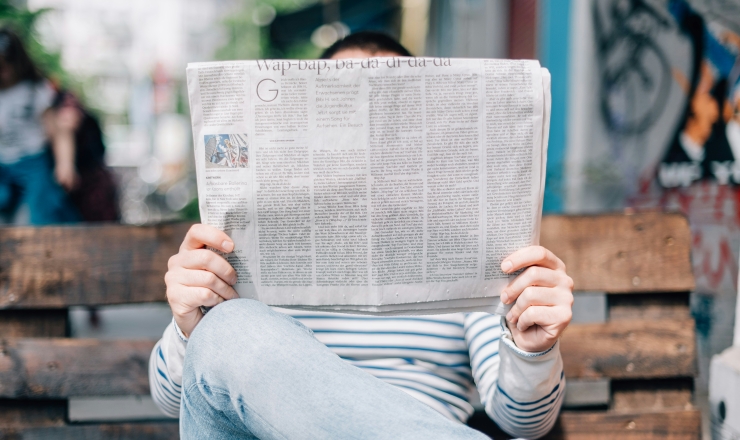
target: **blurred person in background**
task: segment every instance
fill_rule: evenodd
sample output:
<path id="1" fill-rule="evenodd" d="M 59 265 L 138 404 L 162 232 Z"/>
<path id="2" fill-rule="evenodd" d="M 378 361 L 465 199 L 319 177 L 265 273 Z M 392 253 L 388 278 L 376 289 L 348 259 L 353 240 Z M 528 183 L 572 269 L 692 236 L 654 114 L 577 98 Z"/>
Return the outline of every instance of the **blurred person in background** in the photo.
<path id="1" fill-rule="evenodd" d="M 57 93 L 50 109 L 53 117 L 47 118 L 49 138 L 47 149 L 53 151 L 60 146 L 54 142 L 72 142 L 73 146 L 63 146 L 64 151 L 72 150 L 74 154 L 74 168 L 73 181 L 63 182 L 64 175 L 57 176 L 57 180 L 68 192 L 72 202 L 85 222 L 108 222 L 121 220 L 117 192 L 117 183 L 112 173 L 104 163 L 105 149 L 101 128 L 95 117 L 86 111 L 78 99 L 69 92 L 62 91 Z M 64 128 L 65 137 L 55 136 L 54 125 Z"/>
<path id="2" fill-rule="evenodd" d="M 30 225 L 40 225 L 81 221 L 117 221 L 120 217 L 115 179 L 104 163 L 105 150 L 101 129 L 95 118 L 87 112 L 78 100 L 69 92 L 59 91 L 43 76 L 30 58 L 17 34 L 8 29 L 0 29 L 0 211 L 7 221 L 13 221 L 19 207 L 24 204 L 28 207 Z"/>
<path id="3" fill-rule="evenodd" d="M 55 89 L 42 75 L 31 60 L 17 35 L 8 29 L 0 29 L 0 211 L 7 221 L 13 221 L 20 204 L 27 205 L 29 213 L 29 224 L 40 225 L 80 221 L 81 217 L 65 190 L 70 190 L 76 185 L 78 178 L 74 163 L 74 137 L 72 128 L 64 117 L 59 117 L 51 108 L 56 95 Z M 51 150 L 55 164 L 53 169 L 46 148 L 47 136 L 51 142 Z"/>

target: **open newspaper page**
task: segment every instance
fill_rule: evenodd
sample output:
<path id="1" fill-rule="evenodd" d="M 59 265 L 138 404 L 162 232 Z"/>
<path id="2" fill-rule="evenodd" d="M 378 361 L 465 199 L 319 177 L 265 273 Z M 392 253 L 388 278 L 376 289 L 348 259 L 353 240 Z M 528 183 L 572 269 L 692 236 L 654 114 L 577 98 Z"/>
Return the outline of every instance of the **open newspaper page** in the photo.
<path id="1" fill-rule="evenodd" d="M 225 230 L 237 244 L 234 253 L 225 256 L 238 272 L 236 289 L 241 296 L 284 307 L 364 313 L 440 313 L 461 310 L 503 311 L 498 296 L 510 278 L 499 269 L 504 258 L 519 248 L 538 243 L 549 123 L 550 76 L 536 61 L 397 57 L 345 60 L 261 60 L 189 64 L 187 72 L 202 222 Z"/>

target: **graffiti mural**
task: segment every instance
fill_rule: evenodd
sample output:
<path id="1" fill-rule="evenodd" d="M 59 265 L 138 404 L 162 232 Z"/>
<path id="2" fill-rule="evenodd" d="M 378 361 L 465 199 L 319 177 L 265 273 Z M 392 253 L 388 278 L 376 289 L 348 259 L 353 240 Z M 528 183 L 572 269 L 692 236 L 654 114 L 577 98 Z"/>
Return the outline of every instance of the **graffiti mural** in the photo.
<path id="1" fill-rule="evenodd" d="M 581 126 L 588 140 L 575 159 L 578 166 L 570 168 L 581 174 L 581 183 L 570 199 L 569 210 L 576 212 L 661 209 L 679 211 L 688 215 L 693 235 L 692 259 L 698 287 L 692 297 L 692 307 L 700 337 L 700 388 L 705 385 L 708 359 L 731 344 L 738 276 L 738 256 L 740 249 L 740 33 L 739 28 L 706 12 L 710 2 L 675 0 L 594 0 L 589 3 L 590 31 L 593 36 L 591 46 L 582 46 L 592 50 L 591 65 L 586 67 L 594 81 L 583 85 L 589 93 L 582 93 L 593 119 Z"/>

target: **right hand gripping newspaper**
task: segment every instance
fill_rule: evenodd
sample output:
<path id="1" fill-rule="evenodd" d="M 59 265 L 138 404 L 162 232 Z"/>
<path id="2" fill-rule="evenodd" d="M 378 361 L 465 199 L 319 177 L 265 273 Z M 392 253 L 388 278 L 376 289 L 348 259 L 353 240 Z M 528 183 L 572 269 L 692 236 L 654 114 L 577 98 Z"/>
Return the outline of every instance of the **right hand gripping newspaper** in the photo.
<path id="1" fill-rule="evenodd" d="M 280 307 L 367 314 L 427 314 L 463 311 L 507 312 L 498 297 L 511 278 L 499 268 L 504 258 L 522 247 L 538 244 L 544 186 L 550 114 L 550 74 L 535 61 L 521 60 L 394 57 L 386 58 L 324 60 L 252 60 L 188 64 L 187 77 L 194 141 L 201 221 L 225 231 L 235 242 L 235 251 L 224 256 L 238 272 L 238 295 Z"/>

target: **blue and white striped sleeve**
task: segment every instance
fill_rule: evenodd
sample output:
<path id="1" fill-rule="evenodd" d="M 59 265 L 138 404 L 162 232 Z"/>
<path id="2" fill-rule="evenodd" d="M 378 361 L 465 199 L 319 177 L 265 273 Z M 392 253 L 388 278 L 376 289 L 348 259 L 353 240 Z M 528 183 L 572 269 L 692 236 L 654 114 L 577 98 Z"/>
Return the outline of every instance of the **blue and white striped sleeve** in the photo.
<path id="1" fill-rule="evenodd" d="M 175 418 L 179 417 L 180 408 L 183 362 L 187 344 L 187 340 L 177 327 L 173 320 L 165 330 L 162 338 L 157 342 L 150 356 L 149 371 L 150 392 L 155 403 L 165 415 Z"/>
<path id="2" fill-rule="evenodd" d="M 465 319 L 465 336 L 469 351 L 473 376 L 487 414 L 506 432 L 516 437 L 535 438 L 543 436 L 553 428 L 563 401 L 565 383 L 562 360 L 559 350 L 559 342 L 546 351 L 538 353 L 530 353 L 520 350 L 515 344 L 510 333 L 500 316 L 483 313 L 471 313 Z"/>

